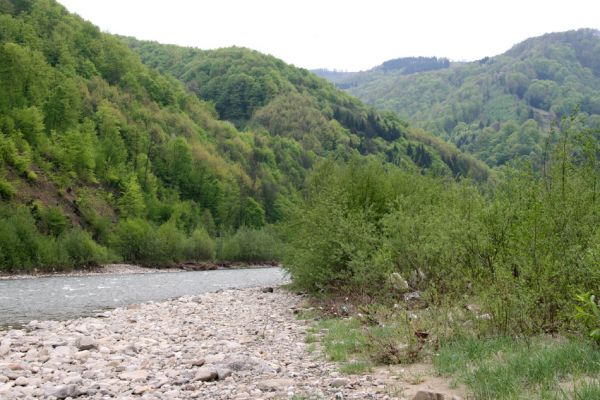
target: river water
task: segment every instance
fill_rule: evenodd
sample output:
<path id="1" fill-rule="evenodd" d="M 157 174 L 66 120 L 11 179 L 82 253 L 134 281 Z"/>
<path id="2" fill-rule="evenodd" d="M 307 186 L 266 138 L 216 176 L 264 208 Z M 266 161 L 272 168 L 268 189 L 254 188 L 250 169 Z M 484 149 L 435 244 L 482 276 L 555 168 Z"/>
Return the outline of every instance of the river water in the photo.
<path id="1" fill-rule="evenodd" d="M 199 294 L 229 288 L 242 288 L 246 287 L 276 285 L 285 281 L 286 277 L 281 268 L 257 268 L 253 269 L 222 270 L 186 272 L 104 275 L 45 277 L 30 279 L 0 280 L 0 328 L 13 325 L 18 326 L 33 320 L 64 319 L 93 315 L 104 310 L 139 302 L 164 300 L 181 296 Z"/>

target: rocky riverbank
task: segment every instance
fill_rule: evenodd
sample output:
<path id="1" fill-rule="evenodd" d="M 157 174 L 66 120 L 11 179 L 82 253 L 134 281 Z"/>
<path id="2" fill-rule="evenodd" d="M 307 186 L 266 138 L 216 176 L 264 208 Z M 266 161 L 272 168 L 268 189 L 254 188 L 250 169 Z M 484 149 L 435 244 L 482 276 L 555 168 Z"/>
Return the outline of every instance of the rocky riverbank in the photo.
<path id="1" fill-rule="evenodd" d="M 111 398 L 176 399 L 198 398 L 204 399 L 393 399 L 407 394 L 395 386 L 398 382 L 388 373 L 359 376 L 341 376 L 335 365 L 325 361 L 317 352 L 310 353 L 304 341 L 308 322 L 294 318 L 294 311 L 303 299 L 278 288 L 272 290 L 256 289 L 229 290 L 157 303 L 152 302 L 116 309 L 92 318 L 84 318 L 68 321 L 32 321 L 25 330 L 0 331 L 0 399 L 40 398 L 59 399 L 73 397 L 98 399 Z"/>

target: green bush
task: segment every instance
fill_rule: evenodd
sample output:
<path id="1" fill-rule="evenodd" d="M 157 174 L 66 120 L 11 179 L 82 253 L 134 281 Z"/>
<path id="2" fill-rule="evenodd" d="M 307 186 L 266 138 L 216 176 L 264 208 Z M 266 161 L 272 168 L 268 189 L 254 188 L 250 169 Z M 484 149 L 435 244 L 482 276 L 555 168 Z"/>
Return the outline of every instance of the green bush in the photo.
<path id="1" fill-rule="evenodd" d="M 139 218 L 131 218 L 119 221 L 110 239 L 111 247 L 127 262 L 137 263 L 143 265 L 153 265 L 164 260 L 163 249 L 156 231 L 156 228 L 147 221 Z"/>
<path id="2" fill-rule="evenodd" d="M 1 178 L 0 179 L 0 199 L 5 200 L 11 200 L 16 194 L 16 190 L 12 184 L 5 180 Z"/>
<path id="3" fill-rule="evenodd" d="M 68 257 L 68 262 L 74 267 L 80 267 L 97 266 L 114 260 L 106 248 L 94 242 L 88 233 L 76 228 L 68 232 L 60 239 L 58 244 L 66 253 Z"/>
<path id="4" fill-rule="evenodd" d="M 281 244 L 276 234 L 272 228 L 267 227 L 260 229 L 253 229 L 241 227 L 235 234 L 219 238 L 217 248 L 217 259 L 221 261 L 235 261 L 255 263 L 258 262 L 270 262 L 279 260 L 281 253 Z"/>
<path id="5" fill-rule="evenodd" d="M 215 259 L 216 255 L 216 247 L 214 239 L 213 240 L 204 228 L 198 228 L 193 231 L 190 237 L 187 241 L 187 245 L 185 255 L 186 259 L 196 261 L 210 261 Z"/>

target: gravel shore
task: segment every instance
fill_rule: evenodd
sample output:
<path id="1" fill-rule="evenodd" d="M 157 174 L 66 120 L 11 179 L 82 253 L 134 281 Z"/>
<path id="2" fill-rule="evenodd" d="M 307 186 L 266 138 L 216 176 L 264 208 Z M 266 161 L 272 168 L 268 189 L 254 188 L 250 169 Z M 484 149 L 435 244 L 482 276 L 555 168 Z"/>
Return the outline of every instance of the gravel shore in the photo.
<path id="1" fill-rule="evenodd" d="M 289 398 L 299 394 L 318 397 L 379 398 L 377 384 L 364 385 L 342 377 L 336 372 L 336 367 L 307 352 L 304 340 L 307 323 L 294 318 L 293 311 L 302 298 L 277 289 L 272 293 L 257 289 L 231 290 L 157 303 L 146 303 L 118 309 L 102 314 L 102 318 L 85 318 L 69 321 L 32 321 L 25 330 L 13 330 L 0 333 L 0 398 L 58 398 L 77 397 L 102 399 L 111 397 L 159 399 L 186 398 L 229 399 Z"/>
<path id="2" fill-rule="evenodd" d="M 394 388 L 394 378 L 387 372 L 356 376 L 341 375 L 334 364 L 326 361 L 318 352 L 309 352 L 304 341 L 309 322 L 295 319 L 293 310 L 300 306 L 302 298 L 280 289 L 254 289 L 228 290 L 162 302 L 151 302 L 108 311 L 94 318 L 84 318 L 68 321 L 32 321 L 25 330 L 0 331 L 0 399 L 67 398 L 226 399 L 394 399 L 407 394 Z"/>

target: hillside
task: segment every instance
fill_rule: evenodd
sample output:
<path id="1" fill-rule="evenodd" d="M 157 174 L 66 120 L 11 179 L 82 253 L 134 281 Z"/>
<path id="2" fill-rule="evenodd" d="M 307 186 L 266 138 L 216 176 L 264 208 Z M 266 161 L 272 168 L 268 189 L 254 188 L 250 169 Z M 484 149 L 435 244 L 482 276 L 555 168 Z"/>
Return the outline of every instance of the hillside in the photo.
<path id="1" fill-rule="evenodd" d="M 219 116 L 234 123 L 241 130 L 266 131 L 273 135 L 288 138 L 299 142 L 312 158 L 332 154 L 347 159 L 352 152 L 376 155 L 386 161 L 412 169 L 432 169 L 438 173 L 456 176 L 471 176 L 479 180 L 485 180 L 488 173 L 485 167 L 469 156 L 422 131 L 411 127 L 397 117 L 394 113 L 377 111 L 343 92 L 306 70 L 289 65 L 271 56 L 247 49 L 237 47 L 206 51 L 123 38 L 128 45 L 139 54 L 144 63 L 163 72 L 169 73 L 179 79 L 201 99 L 214 103 Z"/>
<path id="2" fill-rule="evenodd" d="M 67 268 L 120 259 L 143 264 L 166 265 L 177 262 L 219 259 L 251 261 L 277 258 L 276 239 L 267 225 L 280 221 L 288 204 L 295 203 L 309 169 L 320 159 L 332 156 L 344 159 L 371 154 L 382 162 L 393 162 L 411 171 L 433 170 L 442 175 L 471 175 L 483 180 L 488 171 L 468 156 L 413 130 L 391 113 L 378 113 L 304 70 L 295 69 L 274 58 L 244 49 L 228 49 L 208 53 L 165 46 L 167 60 L 152 66 L 165 70 L 167 65 L 182 73 L 187 85 L 146 65 L 117 37 L 100 32 L 98 28 L 67 11 L 52 0 L 0 2 L 0 178 L 0 271 Z M 202 62 L 196 58 L 196 53 L 212 55 Z M 213 74 L 200 80 L 207 65 Z M 191 59 L 199 68 L 188 68 Z"/>
<path id="3" fill-rule="evenodd" d="M 600 31 L 588 29 L 548 34 L 524 41 L 503 54 L 473 62 L 451 63 L 436 70 L 407 73 L 406 68 L 385 68 L 387 62 L 371 70 L 337 77 L 336 84 L 367 103 L 378 108 L 397 112 L 400 117 L 441 137 L 472 153 L 492 166 L 501 165 L 517 157 L 541 153 L 545 136 L 553 123 L 579 106 L 582 113 L 590 116 L 588 124 L 597 128 L 600 123 Z"/>

